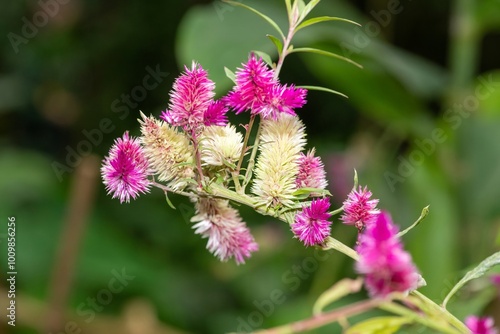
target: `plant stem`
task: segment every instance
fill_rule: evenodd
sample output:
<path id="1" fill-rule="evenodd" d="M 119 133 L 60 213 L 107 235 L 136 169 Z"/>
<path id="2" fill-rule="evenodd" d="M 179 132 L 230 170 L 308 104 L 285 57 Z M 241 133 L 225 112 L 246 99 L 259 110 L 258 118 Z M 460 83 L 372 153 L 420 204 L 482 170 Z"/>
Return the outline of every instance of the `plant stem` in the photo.
<path id="1" fill-rule="evenodd" d="M 252 177 L 253 173 L 253 168 L 255 164 L 255 160 L 259 145 L 260 141 L 260 136 L 262 128 L 262 118 L 259 123 L 257 132 L 255 140 L 253 144 L 251 155 L 249 159 L 242 188 L 242 192 L 244 193 L 247 185 Z"/>
<path id="2" fill-rule="evenodd" d="M 279 57 L 278 62 L 276 66 L 275 73 L 275 79 L 278 79 L 285 57 L 288 55 L 288 50 L 290 46 L 292 38 L 293 38 L 294 32 L 298 24 L 297 19 L 298 21 L 298 13 L 297 2 L 295 2 L 291 11 L 288 16 L 289 20 L 289 28 L 288 33 L 286 37 L 283 41 L 283 49 Z"/>
<path id="3" fill-rule="evenodd" d="M 373 299 L 352 304 L 342 308 L 328 312 L 306 319 L 289 324 L 265 330 L 257 331 L 253 333 L 264 334 L 286 334 L 297 333 L 311 330 L 339 320 L 365 312 L 378 306 L 384 301 Z"/>

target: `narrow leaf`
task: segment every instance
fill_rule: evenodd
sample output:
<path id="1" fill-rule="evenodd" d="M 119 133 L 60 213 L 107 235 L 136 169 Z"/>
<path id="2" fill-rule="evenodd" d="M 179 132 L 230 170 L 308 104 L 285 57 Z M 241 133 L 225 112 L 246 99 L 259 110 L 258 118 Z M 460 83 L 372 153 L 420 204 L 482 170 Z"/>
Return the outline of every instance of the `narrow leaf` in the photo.
<path id="1" fill-rule="evenodd" d="M 495 253 L 481 262 L 481 263 L 472 270 L 466 273 L 466 274 L 451 290 L 446 297 L 443 302 L 443 307 L 446 308 L 447 303 L 454 294 L 468 282 L 474 279 L 478 278 L 482 276 L 491 268 L 496 265 L 500 264 L 500 251 Z"/>
<path id="2" fill-rule="evenodd" d="M 303 47 L 305 48 L 297 48 L 290 50 L 289 49 L 289 53 L 303 52 L 307 52 L 319 54 L 339 59 L 345 61 L 354 65 L 360 68 L 363 68 L 363 66 L 352 60 L 348 58 L 338 55 L 338 54 L 319 49 L 311 48 Z"/>
<path id="3" fill-rule="evenodd" d="M 321 0 L 311 0 L 307 5 L 302 8 L 299 9 L 301 9 L 299 13 L 300 13 L 300 17 L 299 22 L 305 19 L 305 18 L 314 8 L 319 2 Z"/>
<path id="4" fill-rule="evenodd" d="M 251 7 L 240 2 L 228 0 L 222 0 L 225 2 L 232 5 L 242 7 L 258 15 L 269 23 L 275 30 L 279 32 L 280 36 L 284 39 L 285 39 L 285 37 L 283 33 L 275 21 L 274 22 L 271 18 L 257 10 Z"/>
<path id="5" fill-rule="evenodd" d="M 291 14 L 291 8 L 292 8 L 291 4 L 291 0 L 285 0 L 286 8 L 287 12 L 290 17 Z"/>
<path id="6" fill-rule="evenodd" d="M 256 54 L 262 58 L 268 65 L 272 67 L 273 66 L 273 62 L 272 59 L 269 54 L 266 53 L 261 51 L 253 50 L 251 51 Z"/>
<path id="7" fill-rule="evenodd" d="M 279 56 L 281 56 L 283 49 L 283 45 L 281 41 L 273 35 L 267 34 L 266 37 L 268 37 L 275 46 L 276 46 Z"/>
<path id="8" fill-rule="evenodd" d="M 396 333 L 401 326 L 412 322 L 410 318 L 393 316 L 385 316 L 383 317 L 374 317 L 356 324 L 347 329 L 343 334 L 389 334 Z"/>
<path id="9" fill-rule="evenodd" d="M 235 84 L 236 84 L 236 82 L 235 73 L 228 68 L 226 67 L 224 67 L 224 70 L 227 77 Z"/>
<path id="10" fill-rule="evenodd" d="M 301 29 L 314 24 L 327 21 L 341 21 L 346 22 L 360 26 L 362 26 L 360 24 L 354 21 L 342 18 L 337 17 L 323 16 L 321 17 L 317 17 L 309 19 L 301 23 L 295 30 L 295 32 L 299 31 Z"/>
<path id="11" fill-rule="evenodd" d="M 350 278 L 343 279 L 335 284 L 331 287 L 322 293 L 318 298 L 313 307 L 313 315 L 318 315 L 322 312 L 325 307 L 347 295 L 359 292 L 363 284 L 363 280 L 360 276 L 356 280 L 348 279 Z"/>
<path id="12" fill-rule="evenodd" d="M 429 211 L 429 205 L 425 207 L 424 207 L 418 219 L 409 227 L 402 231 L 397 234 L 398 237 L 401 237 L 407 233 L 412 229 L 415 227 L 428 215 Z"/>
<path id="13" fill-rule="evenodd" d="M 170 200 L 168 196 L 168 194 L 166 190 L 165 192 L 166 200 L 168 205 L 173 209 L 175 210 L 176 209 L 172 202 Z"/>
<path id="14" fill-rule="evenodd" d="M 321 194 L 325 196 L 332 196 L 330 192 L 327 190 L 319 188 L 315 188 L 305 187 L 304 188 L 300 188 L 296 190 L 291 194 L 294 196 L 304 195 L 308 195 L 312 193 L 317 193 Z"/>
<path id="15" fill-rule="evenodd" d="M 311 90 L 323 91 L 338 95 L 342 96 L 343 97 L 348 98 L 348 96 L 344 94 L 334 90 L 319 86 L 296 86 L 298 87 L 306 89 Z"/>

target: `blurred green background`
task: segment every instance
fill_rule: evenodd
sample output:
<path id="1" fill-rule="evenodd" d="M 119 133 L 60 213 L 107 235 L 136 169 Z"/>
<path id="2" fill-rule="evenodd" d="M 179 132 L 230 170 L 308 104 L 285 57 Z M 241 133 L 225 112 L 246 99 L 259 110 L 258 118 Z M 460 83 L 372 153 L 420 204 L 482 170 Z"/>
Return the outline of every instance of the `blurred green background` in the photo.
<path id="1" fill-rule="evenodd" d="M 219 333 L 275 326 L 310 316 L 313 303 L 321 292 L 343 277 L 354 277 L 351 260 L 338 253 L 325 254 L 299 244 L 284 223 L 240 209 L 261 247 L 244 265 L 221 263 L 205 249 L 206 241 L 193 233 L 188 220 L 194 211 L 184 198 L 171 198 L 178 210 L 169 208 L 162 193 L 156 190 L 124 206 L 106 195 L 98 173 L 100 161 L 116 138 L 126 130 L 137 136 L 139 110 L 158 116 L 166 107 L 172 82 L 186 64 L 197 59 L 216 83 L 219 97 L 231 87 L 222 67 L 234 69 L 246 60 L 251 49 L 275 54 L 265 34 L 274 32 L 268 24 L 250 12 L 215 1 L 141 2 L 134 1 L 50 0 L 3 2 L 0 14 L 0 28 L 3 38 L 0 54 L 0 251 L 1 333 Z M 352 186 L 353 168 L 360 173 L 360 184 L 369 186 L 383 209 L 389 210 L 400 227 L 409 226 L 428 203 L 432 212 L 424 222 L 404 239 L 428 285 L 422 291 L 439 302 L 468 268 L 500 248 L 500 0 L 415 1 L 377 0 L 323 0 L 311 14 L 345 17 L 363 24 L 361 28 L 345 23 L 324 23 L 299 32 L 294 45 L 320 47 L 354 59 L 365 67 L 361 70 L 345 62 L 316 55 L 301 54 L 288 57 L 281 75 L 282 82 L 304 85 L 322 85 L 345 93 L 349 99 L 321 92 L 309 92 L 307 105 L 298 112 L 307 126 L 309 147 L 316 146 L 326 165 L 334 204 L 339 207 Z M 470 313 L 495 315 L 500 324 L 500 296 L 485 278 L 470 283 L 450 304 L 460 318 Z M 16 287 L 17 319 L 16 328 L 6 325 L 7 222 L 12 215 L 16 219 L 17 275 Z M 285 25 L 283 1 L 244 0 Z M 351 246 L 355 241 L 355 231 L 335 221 L 332 234 Z M 330 325 L 314 333 L 340 333 L 339 325 Z M 341 301 L 334 307 L 366 297 L 361 293 Z M 246 115 L 230 118 L 236 125 L 246 121 Z M 401 331 L 425 333 L 419 326 Z"/>

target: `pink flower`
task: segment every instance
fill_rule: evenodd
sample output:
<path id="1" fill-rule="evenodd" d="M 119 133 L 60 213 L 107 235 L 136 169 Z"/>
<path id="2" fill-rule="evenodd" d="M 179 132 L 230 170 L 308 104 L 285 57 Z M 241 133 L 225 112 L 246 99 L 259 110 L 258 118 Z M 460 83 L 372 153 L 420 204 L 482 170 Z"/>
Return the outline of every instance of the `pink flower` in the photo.
<path id="1" fill-rule="evenodd" d="M 498 333 L 497 329 L 494 328 L 494 322 L 492 318 L 491 317 L 487 317 L 481 318 L 474 316 L 469 316 L 465 319 L 465 323 L 467 327 L 471 330 L 472 334 L 496 334 Z"/>
<path id="2" fill-rule="evenodd" d="M 365 187 L 363 190 L 360 185 L 358 190 L 353 189 L 343 204 L 344 209 L 344 213 L 341 218 L 343 223 L 349 225 L 355 225 L 361 232 L 364 227 L 370 225 L 376 220 L 380 211 L 376 207 L 379 201 L 378 199 L 370 199 L 372 193 Z"/>
<path id="3" fill-rule="evenodd" d="M 296 214 L 294 223 L 291 224 L 291 228 L 296 237 L 307 246 L 310 246 L 320 244 L 330 235 L 331 226 L 331 222 L 327 220 L 332 216 L 328 212 L 330 205 L 328 198 L 326 198 L 313 200 L 309 206 L 303 208 L 302 211 Z"/>
<path id="4" fill-rule="evenodd" d="M 172 91 L 170 93 L 170 99 L 169 110 L 164 111 L 161 116 L 162 119 L 174 126 L 180 126 L 187 130 L 195 129 L 201 126 L 205 121 L 204 117 L 207 110 L 213 102 L 215 83 L 209 79 L 206 71 L 197 63 L 193 61 L 191 69 L 185 67 L 185 72 L 180 75 L 174 82 Z"/>
<path id="5" fill-rule="evenodd" d="M 274 76 L 274 71 L 268 68 L 261 58 L 257 59 L 253 53 L 246 64 L 243 64 L 243 68 L 238 69 L 236 73 L 236 85 L 224 100 L 226 101 L 227 105 L 233 108 L 237 114 L 249 109 L 253 115 L 259 114 L 264 118 L 269 118 L 276 119 L 279 112 L 295 115 L 294 109 L 302 107 L 306 102 L 305 98 L 307 90 L 292 86 L 280 85 L 278 80 Z"/>
<path id="6" fill-rule="evenodd" d="M 499 288 L 500 288 L 500 274 L 493 274 L 490 278 L 491 282 Z"/>
<path id="7" fill-rule="evenodd" d="M 297 188 L 314 188 L 325 189 L 327 185 L 325 169 L 320 157 L 314 157 L 315 150 L 313 149 L 306 154 L 301 153 L 298 160 L 299 170 L 296 180 L 296 184 Z"/>
<path id="8" fill-rule="evenodd" d="M 365 285 L 369 293 L 373 297 L 384 297 L 393 292 L 399 292 L 406 293 L 417 288 L 419 280 L 419 275 L 410 255 L 404 251 L 403 246 L 397 235 L 398 229 L 393 223 L 389 214 L 385 212 L 381 212 L 374 223 L 367 226 L 366 231 L 360 235 L 359 244 L 356 249 L 359 254 L 360 258 L 355 267 L 358 273 L 365 275 Z"/>
<path id="9" fill-rule="evenodd" d="M 212 125 L 223 126 L 227 125 L 228 121 L 226 114 L 228 109 L 221 100 L 212 102 L 204 113 L 204 125 L 208 126 Z"/>
<path id="10" fill-rule="evenodd" d="M 129 137 L 128 131 L 124 133 L 123 138 L 116 139 L 114 144 L 110 150 L 109 154 L 104 160 L 101 170 L 103 181 L 109 194 L 113 194 L 112 198 L 119 198 L 121 203 L 130 201 L 130 197 L 135 198 L 141 193 L 145 193 L 149 191 L 150 181 L 146 178 L 150 173 L 147 160 L 138 139 Z"/>
<path id="11" fill-rule="evenodd" d="M 253 252 L 258 250 L 258 246 L 246 225 L 241 219 L 237 211 L 229 205 L 228 201 L 219 199 L 201 198 L 196 205 L 197 215 L 190 220 L 197 223 L 193 226 L 196 234 L 200 234 L 204 238 L 208 238 L 207 249 L 222 261 L 226 261 L 231 258 L 234 257 L 237 264 L 241 264 L 245 262 L 245 258 L 249 258 Z"/>

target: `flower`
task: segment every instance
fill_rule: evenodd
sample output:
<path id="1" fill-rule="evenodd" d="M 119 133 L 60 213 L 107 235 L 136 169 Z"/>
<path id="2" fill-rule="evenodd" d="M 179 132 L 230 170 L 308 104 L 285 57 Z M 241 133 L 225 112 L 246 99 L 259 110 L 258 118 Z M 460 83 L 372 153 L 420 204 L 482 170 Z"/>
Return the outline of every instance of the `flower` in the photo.
<path id="1" fill-rule="evenodd" d="M 259 155 L 254 172 L 255 176 L 251 191 L 260 198 L 259 204 L 264 205 L 267 207 L 280 205 L 291 206 L 295 198 L 293 194 L 297 188 L 295 180 L 299 171 L 298 162 L 301 152 L 305 145 L 305 132 L 303 123 L 295 116 L 291 116 L 286 114 L 280 114 L 276 120 L 270 119 L 263 120 L 260 138 Z"/>
<path id="2" fill-rule="evenodd" d="M 307 90 L 293 86 L 280 85 L 278 80 L 276 79 L 274 70 L 269 69 L 261 58 L 257 59 L 254 54 L 251 54 L 248 62 L 236 71 L 235 78 L 236 85 L 224 100 L 227 104 L 235 110 L 237 114 L 249 109 L 253 115 L 259 114 L 265 119 L 269 118 L 276 119 L 279 113 L 285 113 L 295 115 L 294 109 L 302 107 L 306 102 L 306 98 Z"/>
<path id="3" fill-rule="evenodd" d="M 491 282 L 499 288 L 500 288 L 500 274 L 492 274 L 490 278 Z"/>
<path id="4" fill-rule="evenodd" d="M 110 150 L 109 154 L 104 160 L 101 169 L 102 177 L 108 194 L 113 194 L 112 198 L 119 198 L 120 203 L 129 202 L 131 197 L 134 199 L 141 193 L 149 192 L 150 183 L 147 177 L 150 173 L 147 160 L 138 139 L 130 137 L 128 131 L 124 133 L 122 138 L 116 139 L 114 144 Z"/>
<path id="5" fill-rule="evenodd" d="M 465 319 L 465 323 L 467 327 L 471 330 L 472 334 L 496 334 L 498 333 L 497 329 L 494 328 L 494 322 L 492 318 L 490 317 L 484 317 L 482 318 L 474 316 L 469 316 Z"/>
<path id="6" fill-rule="evenodd" d="M 330 205 L 328 198 L 319 199 L 313 200 L 309 206 L 303 208 L 300 212 L 296 214 L 294 223 L 291 224 L 291 228 L 296 237 L 307 246 L 310 246 L 320 244 L 324 241 L 326 237 L 330 235 L 331 226 L 331 222 L 327 220 L 332 216 L 328 212 Z"/>
<path id="7" fill-rule="evenodd" d="M 380 211 L 376 207 L 379 201 L 378 199 L 370 199 L 372 193 L 365 186 L 364 190 L 360 185 L 358 190 L 353 189 L 348 196 L 348 198 L 343 202 L 344 213 L 341 218 L 343 223 L 349 225 L 354 225 L 361 231 L 366 226 L 370 225 L 376 220 Z"/>
<path id="8" fill-rule="evenodd" d="M 404 251 L 402 243 L 397 235 L 398 229 L 393 223 L 389 214 L 385 212 L 381 212 L 373 224 L 368 225 L 365 231 L 360 236 L 358 245 L 356 249 L 360 257 L 355 268 L 358 273 L 365 275 L 365 285 L 367 289 L 372 297 L 384 297 L 393 292 L 398 292 L 407 293 L 418 287 L 420 275 L 412 261 L 410 254 Z"/>
<path id="9" fill-rule="evenodd" d="M 173 87 L 170 93 L 170 100 L 169 109 L 162 113 L 161 118 L 173 126 L 180 126 L 187 130 L 191 130 L 199 128 L 205 121 L 205 115 L 208 108 L 212 106 L 215 86 L 214 82 L 209 79 L 206 71 L 197 63 L 193 61 L 191 69 L 185 67 L 185 71 L 174 82 Z"/>
<path id="10" fill-rule="evenodd" d="M 237 132 L 235 127 L 231 125 L 225 126 L 212 126 L 206 127 L 202 133 L 200 142 L 201 150 L 201 159 L 204 166 L 208 165 L 213 166 L 228 166 L 237 162 L 240 158 L 243 144 L 243 138 L 241 133 Z"/>
<path id="11" fill-rule="evenodd" d="M 325 189 L 327 185 L 325 169 L 320 157 L 314 157 L 315 151 L 316 150 L 312 149 L 306 154 L 302 153 L 301 152 L 298 160 L 299 170 L 298 174 L 296 178 L 296 184 L 297 188 L 312 188 Z"/>
<path id="12" fill-rule="evenodd" d="M 204 125 L 208 126 L 213 125 L 221 126 L 225 126 L 228 122 L 226 114 L 228 109 L 227 108 L 222 101 L 213 101 L 204 113 Z"/>
<path id="13" fill-rule="evenodd" d="M 246 225 L 241 219 L 237 210 L 231 207 L 227 200 L 208 198 L 199 198 L 196 204 L 196 215 L 190 220 L 197 223 L 193 226 L 196 234 L 200 234 L 204 238 L 208 238 L 207 249 L 222 261 L 226 261 L 234 257 L 237 264 L 241 264 L 245 262 L 245 258 L 249 258 L 253 252 L 258 250 L 258 246 Z"/>
<path id="14" fill-rule="evenodd" d="M 187 184 L 186 180 L 194 177 L 193 163 L 194 159 L 194 150 L 187 137 L 165 122 L 158 120 L 151 116 L 147 117 L 141 113 L 142 118 L 140 121 L 142 135 L 140 139 L 144 148 L 144 153 L 148 160 L 151 168 L 154 173 L 158 175 L 158 180 L 168 182 L 170 186 L 173 190 L 179 190 L 184 188 Z"/>

